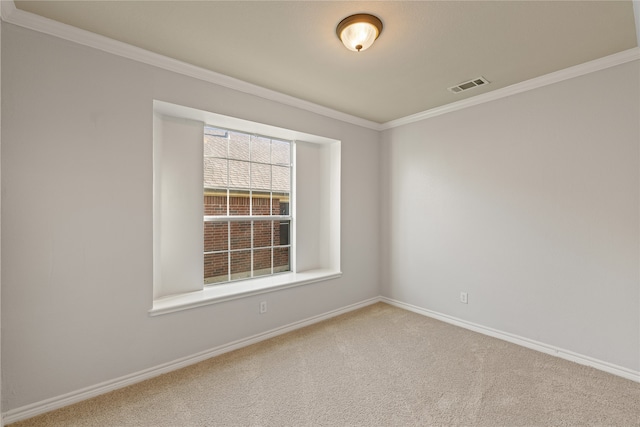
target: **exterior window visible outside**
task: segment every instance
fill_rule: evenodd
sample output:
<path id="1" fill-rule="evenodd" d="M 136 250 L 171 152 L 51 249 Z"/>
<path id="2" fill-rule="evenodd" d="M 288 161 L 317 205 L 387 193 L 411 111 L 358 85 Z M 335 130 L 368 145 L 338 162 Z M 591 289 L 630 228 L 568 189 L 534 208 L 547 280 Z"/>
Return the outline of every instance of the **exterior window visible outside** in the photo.
<path id="1" fill-rule="evenodd" d="M 204 284 L 214 284 L 290 271 L 291 246 L 290 242 L 291 216 L 289 209 L 291 201 L 291 172 L 292 142 L 206 126 L 204 132 Z"/>

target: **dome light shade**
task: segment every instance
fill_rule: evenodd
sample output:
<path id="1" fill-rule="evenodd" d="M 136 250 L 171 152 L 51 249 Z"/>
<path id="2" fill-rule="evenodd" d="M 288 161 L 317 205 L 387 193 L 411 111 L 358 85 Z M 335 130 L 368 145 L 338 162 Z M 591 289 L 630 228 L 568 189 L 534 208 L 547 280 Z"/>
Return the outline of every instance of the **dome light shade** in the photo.
<path id="1" fill-rule="evenodd" d="M 381 33 L 383 25 L 380 19 L 370 14 L 355 14 L 343 19 L 338 25 L 336 29 L 336 33 L 347 49 L 358 52 L 369 48 Z"/>

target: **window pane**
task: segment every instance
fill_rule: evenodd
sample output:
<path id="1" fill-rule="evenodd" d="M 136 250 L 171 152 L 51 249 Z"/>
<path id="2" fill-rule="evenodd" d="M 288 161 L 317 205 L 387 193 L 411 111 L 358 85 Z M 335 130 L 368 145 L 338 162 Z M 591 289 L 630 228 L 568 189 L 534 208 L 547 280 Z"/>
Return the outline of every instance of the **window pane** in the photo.
<path id="1" fill-rule="evenodd" d="M 250 135 L 242 133 L 234 132 L 229 131 L 229 159 L 246 160 L 246 161 L 250 160 Z"/>
<path id="2" fill-rule="evenodd" d="M 204 251 L 208 252 L 226 250 L 228 249 L 228 222 L 204 222 Z"/>
<path id="3" fill-rule="evenodd" d="M 251 221 L 230 221 L 230 233 L 231 250 L 242 249 L 247 249 L 251 248 Z"/>
<path id="4" fill-rule="evenodd" d="M 229 215 L 235 216 L 238 215 L 242 216 L 246 216 L 250 215 L 250 200 L 248 191 L 234 191 L 230 192 L 229 199 Z"/>
<path id="5" fill-rule="evenodd" d="M 269 191 L 271 188 L 271 166 L 269 165 L 252 163 L 251 168 L 251 185 L 252 189 L 257 190 L 265 190 Z"/>
<path id="6" fill-rule="evenodd" d="M 283 245 L 290 245 L 290 221 L 276 221 L 274 225 L 274 246 Z"/>
<path id="7" fill-rule="evenodd" d="M 270 215 L 271 203 L 271 193 L 267 192 L 252 192 L 252 215 Z"/>
<path id="8" fill-rule="evenodd" d="M 207 284 L 223 282 L 228 281 L 228 253 L 215 254 L 204 254 L 204 283 Z"/>
<path id="9" fill-rule="evenodd" d="M 229 180 L 228 184 L 229 188 L 234 189 L 249 189 L 250 181 L 250 177 L 249 173 L 250 167 L 250 163 L 243 161 L 229 160 Z"/>
<path id="10" fill-rule="evenodd" d="M 272 166 L 272 190 L 275 192 L 290 192 L 290 167 L 280 166 Z"/>
<path id="11" fill-rule="evenodd" d="M 258 250 L 254 250 L 253 259 L 253 268 L 254 276 L 271 275 L 271 249 L 260 249 Z"/>
<path id="12" fill-rule="evenodd" d="M 290 215 L 289 206 L 289 193 L 274 193 L 272 197 L 273 199 L 272 211 L 272 215 Z"/>
<path id="13" fill-rule="evenodd" d="M 221 216 L 227 215 L 227 197 L 225 189 L 221 191 L 209 190 L 205 190 L 204 195 L 204 215 L 216 215 Z"/>
<path id="14" fill-rule="evenodd" d="M 216 157 L 227 158 L 227 144 L 228 140 L 226 131 L 210 127 L 205 127 L 204 148 L 204 157 Z"/>
<path id="15" fill-rule="evenodd" d="M 226 188 L 228 184 L 228 161 L 224 159 L 210 158 L 204 158 L 204 188 L 215 189 L 222 188 Z"/>
<path id="16" fill-rule="evenodd" d="M 231 252 L 231 279 L 234 280 L 251 277 L 251 250 L 245 250 L 247 251 Z"/>
<path id="17" fill-rule="evenodd" d="M 272 227 L 273 221 L 254 221 L 253 230 L 254 236 L 253 247 L 256 248 L 272 246 Z"/>
<path id="18" fill-rule="evenodd" d="M 272 146 L 271 163 L 276 164 L 289 166 L 291 164 L 290 157 L 290 143 L 286 141 L 272 140 Z"/>
<path id="19" fill-rule="evenodd" d="M 290 271 L 290 259 L 289 255 L 290 251 L 290 248 L 274 248 L 274 273 L 279 272 Z"/>
<path id="20" fill-rule="evenodd" d="M 267 138 L 255 136 L 251 136 L 251 161 L 254 162 L 266 163 L 270 163 L 271 140 Z"/>

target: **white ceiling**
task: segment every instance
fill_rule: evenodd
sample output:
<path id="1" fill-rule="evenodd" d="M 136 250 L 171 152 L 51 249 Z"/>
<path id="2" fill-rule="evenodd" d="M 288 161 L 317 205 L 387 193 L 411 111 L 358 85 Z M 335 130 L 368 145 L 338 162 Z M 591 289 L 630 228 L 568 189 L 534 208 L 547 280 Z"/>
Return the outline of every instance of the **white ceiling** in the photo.
<path id="1" fill-rule="evenodd" d="M 207 69 L 371 121 L 383 123 L 527 80 L 638 46 L 632 1 L 384 1 L 362 2 L 325 1 L 93 1 L 15 1 L 17 8 L 105 36 Z M 374 13 L 384 22 L 384 30 L 376 42 L 368 51 L 356 53 L 343 48 L 335 33 L 335 27 L 345 16 L 361 12 Z M 458 94 L 449 93 L 446 88 L 479 76 L 489 79 L 489 85 Z"/>

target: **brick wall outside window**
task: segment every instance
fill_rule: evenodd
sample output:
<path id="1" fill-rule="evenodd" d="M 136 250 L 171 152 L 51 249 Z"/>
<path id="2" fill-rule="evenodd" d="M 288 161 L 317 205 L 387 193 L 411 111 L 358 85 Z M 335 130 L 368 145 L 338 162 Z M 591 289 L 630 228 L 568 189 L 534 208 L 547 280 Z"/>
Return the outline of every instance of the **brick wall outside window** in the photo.
<path id="1" fill-rule="evenodd" d="M 204 222 L 204 252 L 216 251 L 241 250 L 237 252 L 231 252 L 231 275 L 241 275 L 251 271 L 251 251 L 253 250 L 253 265 L 254 275 L 270 274 L 272 245 L 271 241 L 273 233 L 273 246 L 280 246 L 280 221 L 254 221 L 254 230 L 253 249 L 251 247 L 251 221 L 232 221 L 228 222 Z M 206 283 L 223 282 L 228 280 L 229 256 L 227 252 L 204 255 L 204 278 Z M 204 215 L 227 215 L 226 196 L 204 194 Z M 249 215 L 251 210 L 248 195 L 229 196 L 229 215 Z M 274 271 L 289 271 L 289 248 L 273 248 Z M 270 199 L 262 197 L 252 197 L 253 216 L 269 215 Z M 280 199 L 274 195 L 271 215 L 280 215 Z M 230 227 L 231 239 L 228 234 Z"/>

